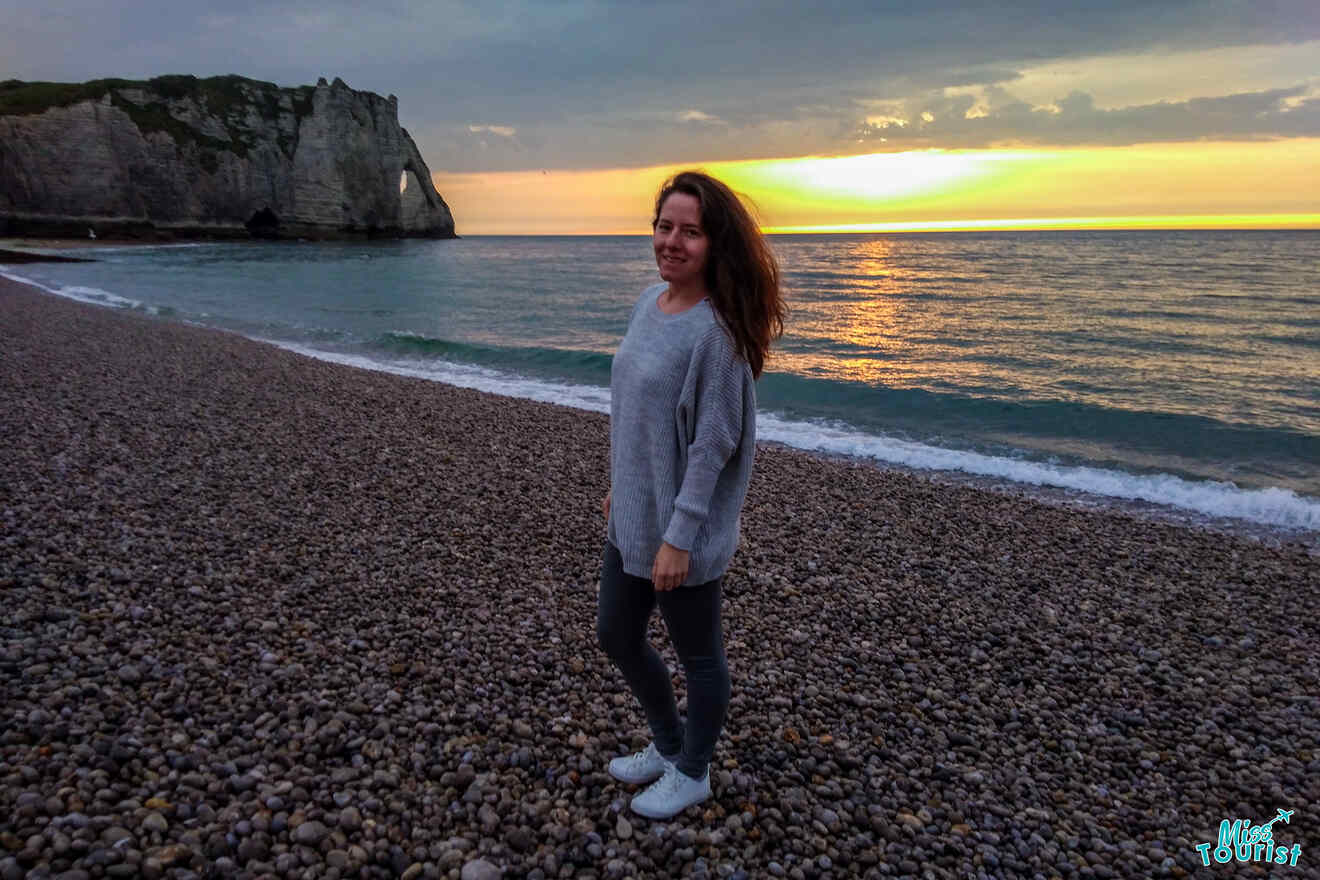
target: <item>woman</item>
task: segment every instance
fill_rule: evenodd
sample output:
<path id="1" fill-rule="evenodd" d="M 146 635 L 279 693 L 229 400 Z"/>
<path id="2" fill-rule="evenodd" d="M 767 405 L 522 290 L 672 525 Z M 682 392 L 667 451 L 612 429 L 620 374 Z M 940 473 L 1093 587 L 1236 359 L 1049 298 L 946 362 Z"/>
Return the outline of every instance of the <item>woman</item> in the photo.
<path id="1" fill-rule="evenodd" d="M 646 289 L 635 306 L 611 370 L 611 487 L 602 505 L 608 524 L 598 608 L 599 644 L 620 669 L 646 715 L 654 740 L 644 752 L 612 760 L 608 771 L 621 782 L 655 783 L 632 799 L 632 810 L 650 818 L 668 818 L 710 797 L 709 764 L 729 705 L 730 685 L 721 629 L 721 579 L 738 544 L 739 520 L 755 455 L 755 386 L 773 338 L 782 334 L 785 315 L 776 260 L 749 213 L 728 187 L 705 174 L 684 171 L 659 190 L 653 218 L 653 247 L 662 282 Z M 667 666 L 646 638 L 648 619 L 658 603 L 688 682 L 688 716 L 685 726 L 680 720 Z"/>

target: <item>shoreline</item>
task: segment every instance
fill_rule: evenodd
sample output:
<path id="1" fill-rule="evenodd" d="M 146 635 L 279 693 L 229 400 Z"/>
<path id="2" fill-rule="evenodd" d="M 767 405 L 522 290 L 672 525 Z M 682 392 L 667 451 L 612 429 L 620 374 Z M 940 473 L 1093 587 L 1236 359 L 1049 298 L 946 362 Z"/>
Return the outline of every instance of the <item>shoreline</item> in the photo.
<path id="1" fill-rule="evenodd" d="M 53 255 L 32 251 L 18 251 L 0 248 L 0 262 L 7 264 L 24 264 L 48 262 L 65 263 L 94 262 L 94 260 Z"/>
<path id="2" fill-rule="evenodd" d="M 1132 520 L 1255 542 L 1276 549 L 1288 546 L 1300 547 L 1313 556 L 1320 557 L 1320 530 L 1260 523 L 1225 515 L 1212 515 L 1163 503 L 1100 494 L 1083 490 L 1020 482 L 1006 477 L 986 476 L 959 471 L 918 468 L 857 455 L 816 450 L 806 450 L 773 441 L 757 441 L 844 464 L 890 471 L 941 486 L 950 486 L 1026 499 L 1065 511 L 1091 512 L 1128 518 Z"/>
<path id="3" fill-rule="evenodd" d="M 1302 545 L 1313 555 L 1320 556 L 1320 529 L 1274 522 L 1261 522 L 1223 512 L 1210 512 L 1165 501 L 1098 492 L 1087 488 L 1067 487 L 1004 476 L 912 465 L 860 453 L 796 446 L 790 441 L 763 438 L 759 443 L 791 449 L 822 458 L 904 474 L 943 485 L 967 486 L 991 492 L 1018 495 L 1070 510 L 1095 510 L 1129 516 L 1143 521 L 1163 523 L 1258 541 L 1276 547 L 1288 544 Z M 53 250 L 67 246 L 77 249 L 188 246 L 196 243 L 152 244 L 148 243 L 74 240 L 44 240 L 33 245 Z M 291 345 L 277 340 L 257 338 L 258 342 L 272 344 L 304 356 L 335 363 L 344 363 L 331 353 L 323 353 L 304 345 Z M 354 365 L 392 375 L 419 375 L 411 370 L 398 371 L 387 362 Z M 1211 485 L 1215 481 L 1205 477 L 1181 477 L 1173 473 L 1174 480 L 1187 479 L 1191 485 L 1202 484 Z M 577 411 L 594 411 L 589 408 L 580 408 L 572 402 L 550 401 Z M 1272 490 L 1269 485 L 1237 491 L 1252 493 Z M 1287 492 L 1306 503 L 1313 497 L 1291 491 Z M 450 378 L 439 375 L 428 380 L 449 384 Z M 547 399 L 509 394 L 517 400 Z M 99 305 L 113 307 L 125 307 L 113 300 Z M 150 309 L 152 316 L 173 321 L 173 315 L 157 315 Z M 20 278 L 12 278 L 17 284 L 36 284 Z M 0 239 L 0 249 L 10 240 Z M 475 387 L 458 381 L 459 387 Z M 93 300 L 73 298 L 86 303 Z M 500 389 L 490 393 L 504 394 Z"/>
<path id="4" fill-rule="evenodd" d="M 1295 544 L 1281 547 L 1103 512 L 1081 511 L 761 444 L 736 557 L 725 579 L 725 626 L 735 697 L 712 771 L 713 799 L 668 823 L 651 823 L 626 811 L 631 790 L 603 773 L 609 757 L 646 745 L 645 724 L 595 641 L 594 618 L 608 447 L 607 416 L 320 361 L 229 333 L 83 304 L 0 278 L 0 414 L 9 449 L 0 460 L 0 586 L 8 608 L 0 664 L 0 834 L 22 845 L 0 854 L 0 870 L 128 865 L 151 877 L 217 870 L 286 875 L 315 868 L 457 879 L 464 865 L 482 860 L 511 876 L 673 877 L 695 868 L 746 876 L 932 875 L 1188 876 L 1203 868 L 1195 846 L 1215 839 L 1220 820 L 1320 808 L 1320 563 Z M 1274 827 L 1280 845 L 1311 839 L 1308 825 Z M 1320 877 L 1315 855 L 1305 848 L 1294 876 Z"/>
<path id="5" fill-rule="evenodd" d="M 49 250 L 94 249 L 100 247 L 118 247 L 131 246 L 152 247 L 179 242 L 160 242 L 126 238 L 100 238 L 94 239 L 82 238 L 22 237 L 6 236 L 0 238 L 0 248 L 9 249 L 30 248 L 40 250 Z"/>

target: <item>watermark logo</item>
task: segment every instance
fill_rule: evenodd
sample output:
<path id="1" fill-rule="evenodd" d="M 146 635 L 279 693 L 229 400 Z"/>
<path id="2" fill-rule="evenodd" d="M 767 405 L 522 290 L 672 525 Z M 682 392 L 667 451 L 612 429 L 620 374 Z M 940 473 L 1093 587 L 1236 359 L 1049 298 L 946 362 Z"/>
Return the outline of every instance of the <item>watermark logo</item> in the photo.
<path id="1" fill-rule="evenodd" d="M 1282 866 L 1296 866 L 1302 852 L 1300 844 L 1288 845 L 1274 842 L 1272 826 L 1279 821 L 1290 824 L 1294 811 L 1279 809 L 1276 816 L 1263 824 L 1255 825 L 1248 819 L 1223 820 L 1220 825 L 1217 844 L 1203 843 L 1196 845 L 1195 849 L 1201 857 L 1203 866 L 1210 866 L 1212 859 L 1215 863 L 1224 864 L 1233 861 L 1270 863 Z"/>

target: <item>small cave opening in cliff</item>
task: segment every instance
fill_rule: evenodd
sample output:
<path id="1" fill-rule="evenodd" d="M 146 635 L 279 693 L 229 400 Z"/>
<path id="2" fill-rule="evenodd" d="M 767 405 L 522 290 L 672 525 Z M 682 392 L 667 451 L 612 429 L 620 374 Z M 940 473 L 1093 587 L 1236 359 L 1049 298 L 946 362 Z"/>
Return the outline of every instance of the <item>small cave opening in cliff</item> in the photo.
<path id="1" fill-rule="evenodd" d="M 253 238 L 277 238 L 279 233 L 279 219 L 269 207 L 264 207 L 254 213 L 250 219 L 244 224 Z"/>

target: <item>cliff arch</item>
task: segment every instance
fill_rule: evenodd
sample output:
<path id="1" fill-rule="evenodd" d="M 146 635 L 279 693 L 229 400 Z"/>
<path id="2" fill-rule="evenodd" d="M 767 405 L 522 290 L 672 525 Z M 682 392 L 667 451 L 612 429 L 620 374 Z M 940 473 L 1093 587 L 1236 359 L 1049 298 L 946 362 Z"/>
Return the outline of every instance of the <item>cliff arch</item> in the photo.
<path id="1" fill-rule="evenodd" d="M 428 222 L 426 215 L 431 206 L 426 196 L 424 188 L 413 171 L 406 170 L 401 174 L 402 190 L 400 196 L 400 227 L 405 230 L 413 230 L 425 228 Z"/>
<path id="2" fill-rule="evenodd" d="M 350 89 L 342 81 L 290 88 L 235 76 L 200 79 L 188 76 L 139 81 L 100 80 L 84 84 L 6 83 L 6 96 L 22 93 L 23 101 L 0 107 L 0 228 L 46 229 L 73 228 L 81 236 L 92 222 L 100 233 L 126 235 L 316 238 L 388 236 L 455 237 L 453 219 L 412 139 L 398 123 L 398 99 Z M 405 210 L 397 184 L 403 174 L 411 174 Z"/>
<path id="3" fill-rule="evenodd" d="M 453 223 L 449 208 L 434 187 L 429 169 L 408 132 L 403 128 L 401 141 L 402 179 L 406 181 L 406 187 L 400 194 L 400 226 L 405 234 L 424 234 L 438 225 L 447 225 L 452 231 Z"/>

